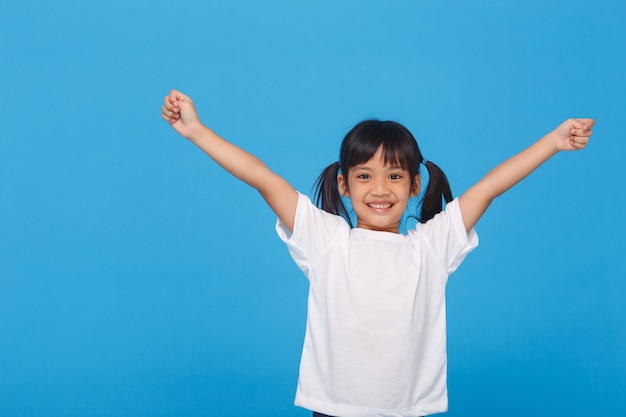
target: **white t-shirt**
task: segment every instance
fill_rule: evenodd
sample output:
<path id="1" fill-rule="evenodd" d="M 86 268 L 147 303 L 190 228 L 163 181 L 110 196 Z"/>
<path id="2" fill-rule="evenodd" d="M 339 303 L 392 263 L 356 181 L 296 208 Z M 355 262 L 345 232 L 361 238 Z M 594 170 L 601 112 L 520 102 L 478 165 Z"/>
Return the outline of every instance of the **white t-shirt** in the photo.
<path id="1" fill-rule="evenodd" d="M 280 238 L 287 244 L 290 254 L 310 282 L 307 323 L 295 404 L 328 415 L 345 417 L 418 416 L 447 411 L 447 386 L 445 285 L 447 278 L 479 242 L 474 230 L 466 234 L 457 199 L 447 204 L 446 209 L 424 224 L 419 224 L 406 235 L 355 228 L 351 229 L 343 218 L 320 210 L 306 196 L 299 194 L 293 234 L 279 220 L 276 227 Z"/>

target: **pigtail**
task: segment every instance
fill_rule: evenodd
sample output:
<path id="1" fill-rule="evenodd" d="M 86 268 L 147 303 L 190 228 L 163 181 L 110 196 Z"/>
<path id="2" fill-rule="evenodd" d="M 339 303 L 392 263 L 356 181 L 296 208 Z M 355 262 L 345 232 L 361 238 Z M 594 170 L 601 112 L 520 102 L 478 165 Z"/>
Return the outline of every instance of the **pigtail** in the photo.
<path id="1" fill-rule="evenodd" d="M 337 178 L 340 166 L 337 161 L 326 167 L 315 182 L 314 189 L 316 205 L 323 210 L 332 214 L 339 215 L 345 218 L 352 228 L 352 224 L 348 212 L 343 203 L 339 191 Z"/>
<path id="2" fill-rule="evenodd" d="M 421 222 L 425 222 L 431 219 L 443 210 L 443 201 L 449 203 L 452 199 L 452 194 L 448 180 L 445 174 L 437 165 L 430 161 L 428 161 L 423 165 L 428 169 L 429 179 L 427 189 L 423 199 L 422 205 Z"/>

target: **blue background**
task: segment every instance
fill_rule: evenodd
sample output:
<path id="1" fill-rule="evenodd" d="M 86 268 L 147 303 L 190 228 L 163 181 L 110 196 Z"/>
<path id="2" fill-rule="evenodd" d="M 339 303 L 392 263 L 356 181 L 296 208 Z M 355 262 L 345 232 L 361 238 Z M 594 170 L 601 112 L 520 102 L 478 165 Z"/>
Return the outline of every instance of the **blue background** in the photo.
<path id="1" fill-rule="evenodd" d="M 305 416 L 310 414 L 292 405 L 305 322 L 307 283 L 274 233 L 274 216 L 254 191 L 229 176 L 159 119 L 162 99 L 172 87 L 192 95 L 204 122 L 222 135 L 259 156 L 306 194 L 321 169 L 336 159 L 341 138 L 357 122 L 370 116 L 403 122 L 415 134 L 426 157 L 443 167 L 457 196 L 499 162 L 530 144 L 570 116 L 590 116 L 598 119 L 592 143 L 586 151 L 558 155 L 521 184 L 496 201 L 477 227 L 482 243 L 450 279 L 448 290 L 450 416 L 615 416 L 626 410 L 626 269 L 624 265 L 624 113 L 626 106 L 626 3 L 622 1 L 296 1 L 3 1 L 0 6 L 0 74 L 2 82 L 0 146 L 0 416 Z"/>

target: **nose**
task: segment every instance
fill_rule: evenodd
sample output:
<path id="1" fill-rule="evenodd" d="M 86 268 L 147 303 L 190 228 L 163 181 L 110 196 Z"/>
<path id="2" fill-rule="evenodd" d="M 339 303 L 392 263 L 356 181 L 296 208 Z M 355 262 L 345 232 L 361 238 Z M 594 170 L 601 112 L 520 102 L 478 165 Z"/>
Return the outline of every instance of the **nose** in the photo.
<path id="1" fill-rule="evenodd" d="M 372 185 L 371 194 L 375 196 L 384 196 L 388 194 L 388 190 L 387 183 L 385 179 L 386 178 L 377 178 L 373 181 Z"/>

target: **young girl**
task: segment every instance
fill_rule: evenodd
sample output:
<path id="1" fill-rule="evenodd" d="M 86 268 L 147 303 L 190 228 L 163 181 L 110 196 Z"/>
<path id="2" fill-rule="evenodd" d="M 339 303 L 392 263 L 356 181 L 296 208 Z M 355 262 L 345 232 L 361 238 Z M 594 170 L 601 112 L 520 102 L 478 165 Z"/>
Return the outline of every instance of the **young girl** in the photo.
<path id="1" fill-rule="evenodd" d="M 171 91 L 162 108 L 162 117 L 180 134 L 195 144 L 231 174 L 257 189 L 278 217 L 277 232 L 310 282 L 307 323 L 295 404 L 314 411 L 314 416 L 368 417 L 383 416 L 420 416 L 447 411 L 445 292 L 447 278 L 478 243 L 474 227 L 493 199 L 506 191 L 559 151 L 584 149 L 588 142 L 594 121 L 590 119 L 570 119 L 525 150 L 499 165 L 457 199 L 453 200 L 446 177 L 437 166 L 423 157 L 414 138 L 406 128 L 394 122 L 366 121 L 355 126 L 344 138 L 338 161 L 326 168 L 317 182 L 317 203 L 320 209 L 255 157 L 218 136 L 200 122 L 191 99 L 178 91 Z M 420 213 L 412 213 L 420 222 L 405 235 L 399 233 L 399 226 L 410 198 L 418 195 L 421 187 L 421 169 L 428 169 L 429 178 Z M 358 223 L 354 229 L 341 197 L 349 198 Z"/>

